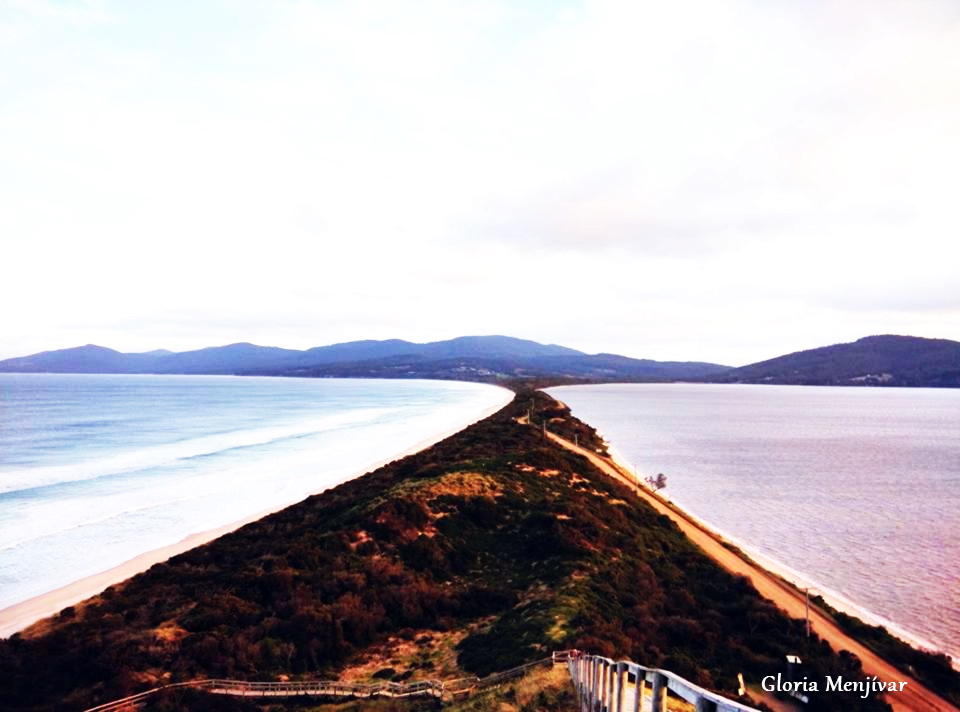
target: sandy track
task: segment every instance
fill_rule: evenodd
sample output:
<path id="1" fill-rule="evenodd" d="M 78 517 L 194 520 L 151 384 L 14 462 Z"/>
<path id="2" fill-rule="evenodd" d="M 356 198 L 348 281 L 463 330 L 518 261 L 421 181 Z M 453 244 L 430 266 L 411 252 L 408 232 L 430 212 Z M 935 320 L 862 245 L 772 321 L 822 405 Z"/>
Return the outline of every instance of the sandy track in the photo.
<path id="1" fill-rule="evenodd" d="M 680 510 L 638 485 L 634 477 L 612 461 L 548 432 L 548 438 L 564 447 L 585 457 L 602 471 L 637 491 L 639 495 L 660 513 L 667 516 L 696 544 L 708 555 L 729 571 L 747 577 L 758 591 L 792 617 L 803 618 L 805 614 L 805 600 L 802 594 L 788 586 L 768 572 L 725 547 L 719 537 L 693 520 Z M 957 708 L 846 634 L 831 620 L 812 605 L 810 611 L 811 627 L 837 651 L 845 649 L 856 655 L 861 661 L 865 675 L 877 675 L 881 681 L 908 681 L 902 692 L 886 693 L 885 699 L 895 711 L 928 712 L 958 712 Z"/>

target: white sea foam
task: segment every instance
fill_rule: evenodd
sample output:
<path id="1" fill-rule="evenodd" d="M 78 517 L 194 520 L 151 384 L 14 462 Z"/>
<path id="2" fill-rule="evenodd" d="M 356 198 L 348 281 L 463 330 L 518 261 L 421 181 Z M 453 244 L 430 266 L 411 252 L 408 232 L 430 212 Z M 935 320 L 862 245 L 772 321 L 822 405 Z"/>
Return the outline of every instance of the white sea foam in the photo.
<path id="1" fill-rule="evenodd" d="M 399 409 L 380 408 L 351 411 L 294 424 L 220 433 L 125 452 L 115 453 L 108 456 L 65 465 L 56 465 L 23 469 L 0 469 L 0 495 L 9 493 L 105 477 L 158 467 L 177 461 L 218 454 L 226 451 L 311 435 L 376 420 Z"/>
<path id="2" fill-rule="evenodd" d="M 57 399 L 58 376 L 35 380 L 0 375 L 0 391 L 16 389 L 23 416 L 0 423 L 0 448 L 11 462 L 36 462 L 34 466 L 9 467 L 2 475 L 4 493 L 0 493 L 0 609 L 116 566 L 140 554 L 179 542 L 191 534 L 209 531 L 291 503 L 338 484 L 421 443 L 461 427 L 508 401 L 512 395 L 503 389 L 473 384 L 443 382 L 271 379 L 209 379 L 190 377 L 61 377 L 70 399 Z M 41 383 L 44 399 L 31 399 L 30 386 Z M 144 392 L 145 388 L 155 404 L 144 416 Z M 226 432 L 234 412 L 242 428 Z M 37 438 L 28 437 L 30 422 L 37 422 Z M 109 418 L 87 412 L 95 407 L 109 412 Z M 125 413 L 138 430 L 123 427 Z M 83 421 L 83 429 L 60 425 Z"/>

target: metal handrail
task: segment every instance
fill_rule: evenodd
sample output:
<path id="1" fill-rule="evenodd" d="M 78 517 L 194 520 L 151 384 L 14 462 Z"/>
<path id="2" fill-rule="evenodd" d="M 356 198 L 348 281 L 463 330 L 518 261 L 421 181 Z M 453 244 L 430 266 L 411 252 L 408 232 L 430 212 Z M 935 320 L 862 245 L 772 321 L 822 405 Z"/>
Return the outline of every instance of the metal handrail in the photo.
<path id="1" fill-rule="evenodd" d="M 263 697 L 301 695 L 322 695 L 368 697 L 379 695 L 398 697 L 428 695 L 445 698 L 486 689 L 521 676 L 532 668 L 548 664 L 566 664 L 579 696 L 583 712 L 637 712 L 644 694 L 644 680 L 652 683 L 653 710 L 660 710 L 655 701 L 664 698 L 667 690 L 695 705 L 698 712 L 757 712 L 753 708 L 723 697 L 698 686 L 671 672 L 647 667 L 628 661 L 614 661 L 608 658 L 586 654 L 576 650 L 555 651 L 551 656 L 483 677 L 465 677 L 447 681 L 427 680 L 408 683 L 385 682 L 379 683 L 348 683 L 337 681 L 299 681 L 277 682 L 209 679 L 172 683 L 91 708 L 85 712 L 110 712 L 134 705 L 151 695 L 175 688 L 205 689 L 213 694 Z M 626 710 L 624 703 L 626 689 L 632 684 L 635 690 L 633 710 Z"/>
<path id="2" fill-rule="evenodd" d="M 204 689 L 213 694 L 265 697 L 303 695 L 322 695 L 368 697 L 379 695 L 397 697 L 420 695 L 442 696 L 444 686 L 443 682 L 433 680 L 404 683 L 387 682 L 379 683 L 347 683 L 336 681 L 315 681 L 269 682 L 213 679 L 206 679 L 169 684 L 88 709 L 86 712 L 108 712 L 121 709 L 159 692 L 176 688 L 187 688 Z"/>
<path id="3" fill-rule="evenodd" d="M 529 663 L 484 677 L 466 677 L 448 681 L 427 680 L 408 683 L 385 682 L 379 683 L 347 683 L 336 681 L 298 681 L 278 682 L 208 679 L 174 683 L 155 688 L 86 710 L 86 712 L 109 712 L 127 707 L 161 691 L 184 687 L 206 690 L 213 694 L 224 694 L 238 696 L 259 696 L 324 695 L 369 697 L 379 695 L 398 697 L 429 695 L 440 697 L 460 692 L 475 691 L 495 686 L 507 680 L 518 677 L 533 667 L 558 661 L 557 654 L 553 656 Z"/>
<path id="4" fill-rule="evenodd" d="M 695 706 L 697 712 L 757 712 L 756 708 L 750 707 L 700 687 L 669 671 L 644 666 L 628 661 L 615 661 L 609 658 L 579 653 L 568 654 L 567 664 L 580 700 L 581 712 L 639 712 L 645 693 L 645 682 L 651 682 L 651 709 L 658 712 L 663 709 L 667 690 Z M 631 709 L 627 709 L 626 701 L 628 689 L 632 686 L 634 691 Z"/>

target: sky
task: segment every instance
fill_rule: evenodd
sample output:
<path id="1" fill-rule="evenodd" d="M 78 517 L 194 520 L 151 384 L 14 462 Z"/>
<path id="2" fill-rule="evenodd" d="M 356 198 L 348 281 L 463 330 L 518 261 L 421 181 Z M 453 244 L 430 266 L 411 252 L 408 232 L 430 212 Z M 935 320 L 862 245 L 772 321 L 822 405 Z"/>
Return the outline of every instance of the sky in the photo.
<path id="1" fill-rule="evenodd" d="M 182 350 L 239 342 L 302 348 L 360 339 L 402 338 L 420 343 L 473 334 L 501 334 L 633 357 L 742 365 L 781 354 L 886 333 L 960 339 L 960 6 L 955 0 L 809 0 L 545 1 L 0 0 L 0 359 L 94 342 L 123 351 Z"/>

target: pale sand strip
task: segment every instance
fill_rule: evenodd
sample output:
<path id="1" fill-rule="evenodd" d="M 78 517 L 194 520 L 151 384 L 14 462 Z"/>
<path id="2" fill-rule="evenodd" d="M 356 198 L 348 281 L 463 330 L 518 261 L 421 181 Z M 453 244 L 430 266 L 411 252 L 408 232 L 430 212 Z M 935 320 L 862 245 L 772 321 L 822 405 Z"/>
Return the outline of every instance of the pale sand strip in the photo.
<path id="1" fill-rule="evenodd" d="M 632 471 L 610 458 L 606 458 L 548 432 L 547 436 L 559 445 L 584 456 L 602 471 L 631 488 L 658 512 L 670 518 L 688 538 L 711 558 L 732 573 L 747 577 L 760 594 L 773 602 L 789 616 L 803 619 L 806 612 L 804 595 L 791 587 L 756 563 L 727 548 L 720 537 L 676 506 L 639 485 Z M 908 681 L 902 692 L 886 694 L 885 699 L 896 712 L 957 712 L 957 708 L 941 698 L 909 675 L 897 668 L 845 633 L 827 616 L 811 604 L 809 611 L 811 627 L 837 651 L 845 649 L 855 654 L 861 661 L 865 675 L 875 675 L 884 681 Z"/>
<path id="2" fill-rule="evenodd" d="M 120 565 L 0 610 L 0 638 L 22 631 L 38 621 L 99 593 L 108 587 L 125 580 L 179 554 L 204 544 L 303 500 L 298 499 L 257 513 L 243 519 L 214 529 L 190 534 L 179 542 L 141 554 Z M 348 481 L 403 457 L 422 451 L 500 410 L 512 400 L 514 393 L 506 389 L 502 389 L 501 401 L 477 415 L 463 420 L 447 430 L 423 440 L 402 452 L 379 461 L 370 463 L 343 480 Z"/>
<path id="3" fill-rule="evenodd" d="M 722 530 L 691 513 L 664 492 L 657 492 L 656 496 L 673 507 L 683 512 L 685 517 L 702 529 L 710 531 L 715 538 L 739 549 L 763 569 L 780 577 L 800 590 L 809 588 L 811 596 L 819 595 L 827 604 L 836 610 L 857 618 L 871 625 L 885 627 L 889 633 L 903 642 L 915 648 L 930 651 L 942 652 L 951 656 L 954 662 L 953 666 L 958 669 L 959 656 L 953 651 L 945 650 L 916 634 L 910 633 L 894 622 L 863 607 L 836 591 L 819 583 L 781 562 L 762 553 L 752 546 Z M 624 472 L 639 478 L 635 465 L 631 463 L 615 448 L 608 446 L 611 460 Z"/>

